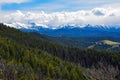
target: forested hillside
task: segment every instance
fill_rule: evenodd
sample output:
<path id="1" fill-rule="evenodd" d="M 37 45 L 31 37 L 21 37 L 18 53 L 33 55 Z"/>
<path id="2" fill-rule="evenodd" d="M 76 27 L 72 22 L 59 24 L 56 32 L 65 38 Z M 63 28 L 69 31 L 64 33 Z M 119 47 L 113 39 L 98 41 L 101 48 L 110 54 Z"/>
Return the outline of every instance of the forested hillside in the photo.
<path id="1" fill-rule="evenodd" d="M 0 24 L 0 78 L 6 80 L 112 80 L 116 79 L 119 80 L 120 72 L 120 52 L 102 51 L 90 49 L 86 49 L 74 48 L 65 46 L 51 42 L 45 41 L 38 38 L 31 34 L 22 32 L 13 28 L 10 28 L 2 24 Z"/>
<path id="2" fill-rule="evenodd" d="M 48 80 L 61 79 L 65 79 L 72 80 L 72 79 L 76 80 L 80 79 L 82 80 L 86 80 L 85 76 L 83 74 L 83 69 L 79 66 L 76 65 L 76 64 L 61 60 L 60 58 L 53 56 L 50 54 L 39 49 L 31 48 L 26 47 L 26 46 L 14 43 L 14 42 L 7 39 L 3 38 L 0 37 L 0 68 L 1 72 L 0 74 L 0 78 L 6 80 Z"/>

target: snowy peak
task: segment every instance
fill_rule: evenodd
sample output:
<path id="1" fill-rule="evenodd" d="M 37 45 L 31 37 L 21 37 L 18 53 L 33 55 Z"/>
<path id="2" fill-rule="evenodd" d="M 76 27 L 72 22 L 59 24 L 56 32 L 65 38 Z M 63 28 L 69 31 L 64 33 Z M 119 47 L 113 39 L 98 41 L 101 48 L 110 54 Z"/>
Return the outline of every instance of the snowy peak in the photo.
<path id="1" fill-rule="evenodd" d="M 103 29 L 107 30 L 106 29 L 110 30 L 111 29 L 115 30 L 120 28 L 120 25 L 93 25 L 89 24 L 83 25 L 69 24 L 65 25 L 55 26 L 47 25 L 39 24 L 32 22 L 28 22 L 27 24 L 16 22 L 14 23 L 4 23 L 4 24 L 18 29 L 23 28 L 28 29 L 32 29 L 43 28 L 56 29 L 63 29 L 61 28 L 66 29 L 79 28 L 83 28 L 87 29 L 85 28 L 89 29 L 87 28 L 94 29 L 98 29 L 105 30 Z"/>

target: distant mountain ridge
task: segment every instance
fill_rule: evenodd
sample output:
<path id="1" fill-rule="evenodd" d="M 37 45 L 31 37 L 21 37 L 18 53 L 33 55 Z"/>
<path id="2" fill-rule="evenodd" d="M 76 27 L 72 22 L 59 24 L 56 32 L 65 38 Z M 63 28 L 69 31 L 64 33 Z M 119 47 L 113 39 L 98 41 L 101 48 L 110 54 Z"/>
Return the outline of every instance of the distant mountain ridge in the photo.
<path id="1" fill-rule="evenodd" d="M 113 26 L 107 26 L 99 25 L 93 26 L 89 24 L 82 27 L 74 26 L 66 25 L 68 26 L 62 26 L 56 29 L 46 28 L 45 28 L 41 26 L 35 26 L 35 24 L 29 28 L 23 28 L 25 27 L 19 28 L 19 29 L 26 32 L 37 32 L 43 34 L 49 35 L 50 36 L 59 37 L 63 36 L 70 37 L 83 37 L 98 36 L 111 36 L 120 37 L 119 34 L 120 36 L 120 27 L 119 25 Z"/>

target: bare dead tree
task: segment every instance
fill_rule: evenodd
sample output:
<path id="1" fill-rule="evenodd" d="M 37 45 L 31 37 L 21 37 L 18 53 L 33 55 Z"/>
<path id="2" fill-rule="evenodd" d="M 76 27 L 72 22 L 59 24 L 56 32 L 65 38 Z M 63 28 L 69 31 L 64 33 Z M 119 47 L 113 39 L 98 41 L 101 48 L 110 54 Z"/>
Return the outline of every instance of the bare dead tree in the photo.
<path id="1" fill-rule="evenodd" d="M 115 66 L 109 65 L 105 66 L 103 63 L 99 63 L 99 68 L 95 68 L 94 66 L 86 70 L 85 75 L 91 79 L 94 80 L 114 80 L 117 75 L 119 74 L 119 70 L 118 67 L 113 67 Z"/>

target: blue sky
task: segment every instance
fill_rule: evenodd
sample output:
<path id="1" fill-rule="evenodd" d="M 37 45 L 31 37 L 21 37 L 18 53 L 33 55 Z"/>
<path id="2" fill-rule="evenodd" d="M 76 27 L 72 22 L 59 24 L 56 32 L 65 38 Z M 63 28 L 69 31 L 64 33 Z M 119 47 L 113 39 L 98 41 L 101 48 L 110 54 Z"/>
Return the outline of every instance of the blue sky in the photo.
<path id="1" fill-rule="evenodd" d="M 31 11 L 29 10 L 34 11 L 32 10 L 37 11 L 42 11 L 40 10 L 48 12 L 61 11 L 73 11 L 82 10 L 91 9 L 97 7 L 105 6 L 106 5 L 111 5 L 120 3 L 120 0 L 26 0 L 28 1 L 24 0 L 26 1 L 22 0 L 18 0 L 18 1 L 22 1 L 23 2 L 19 3 L 15 0 L 7 0 L 12 2 L 4 2 L 4 0 L 2 0 L 0 6 L 1 4 L 1 9 L 4 11 L 8 11 L 12 10 L 10 11 L 19 10 L 26 10 Z"/>
<path id="2" fill-rule="evenodd" d="M 2 6 L 2 10 L 7 10 L 5 11 L 10 10 L 26 10 L 24 9 L 31 10 L 33 7 L 33 9 L 38 6 L 45 4 L 46 4 L 52 1 L 53 0 L 31 0 L 33 1 L 29 1 L 24 3 L 16 4 L 18 3 L 12 3 L 8 4 L 7 2 L 7 4 L 3 4 Z"/>

